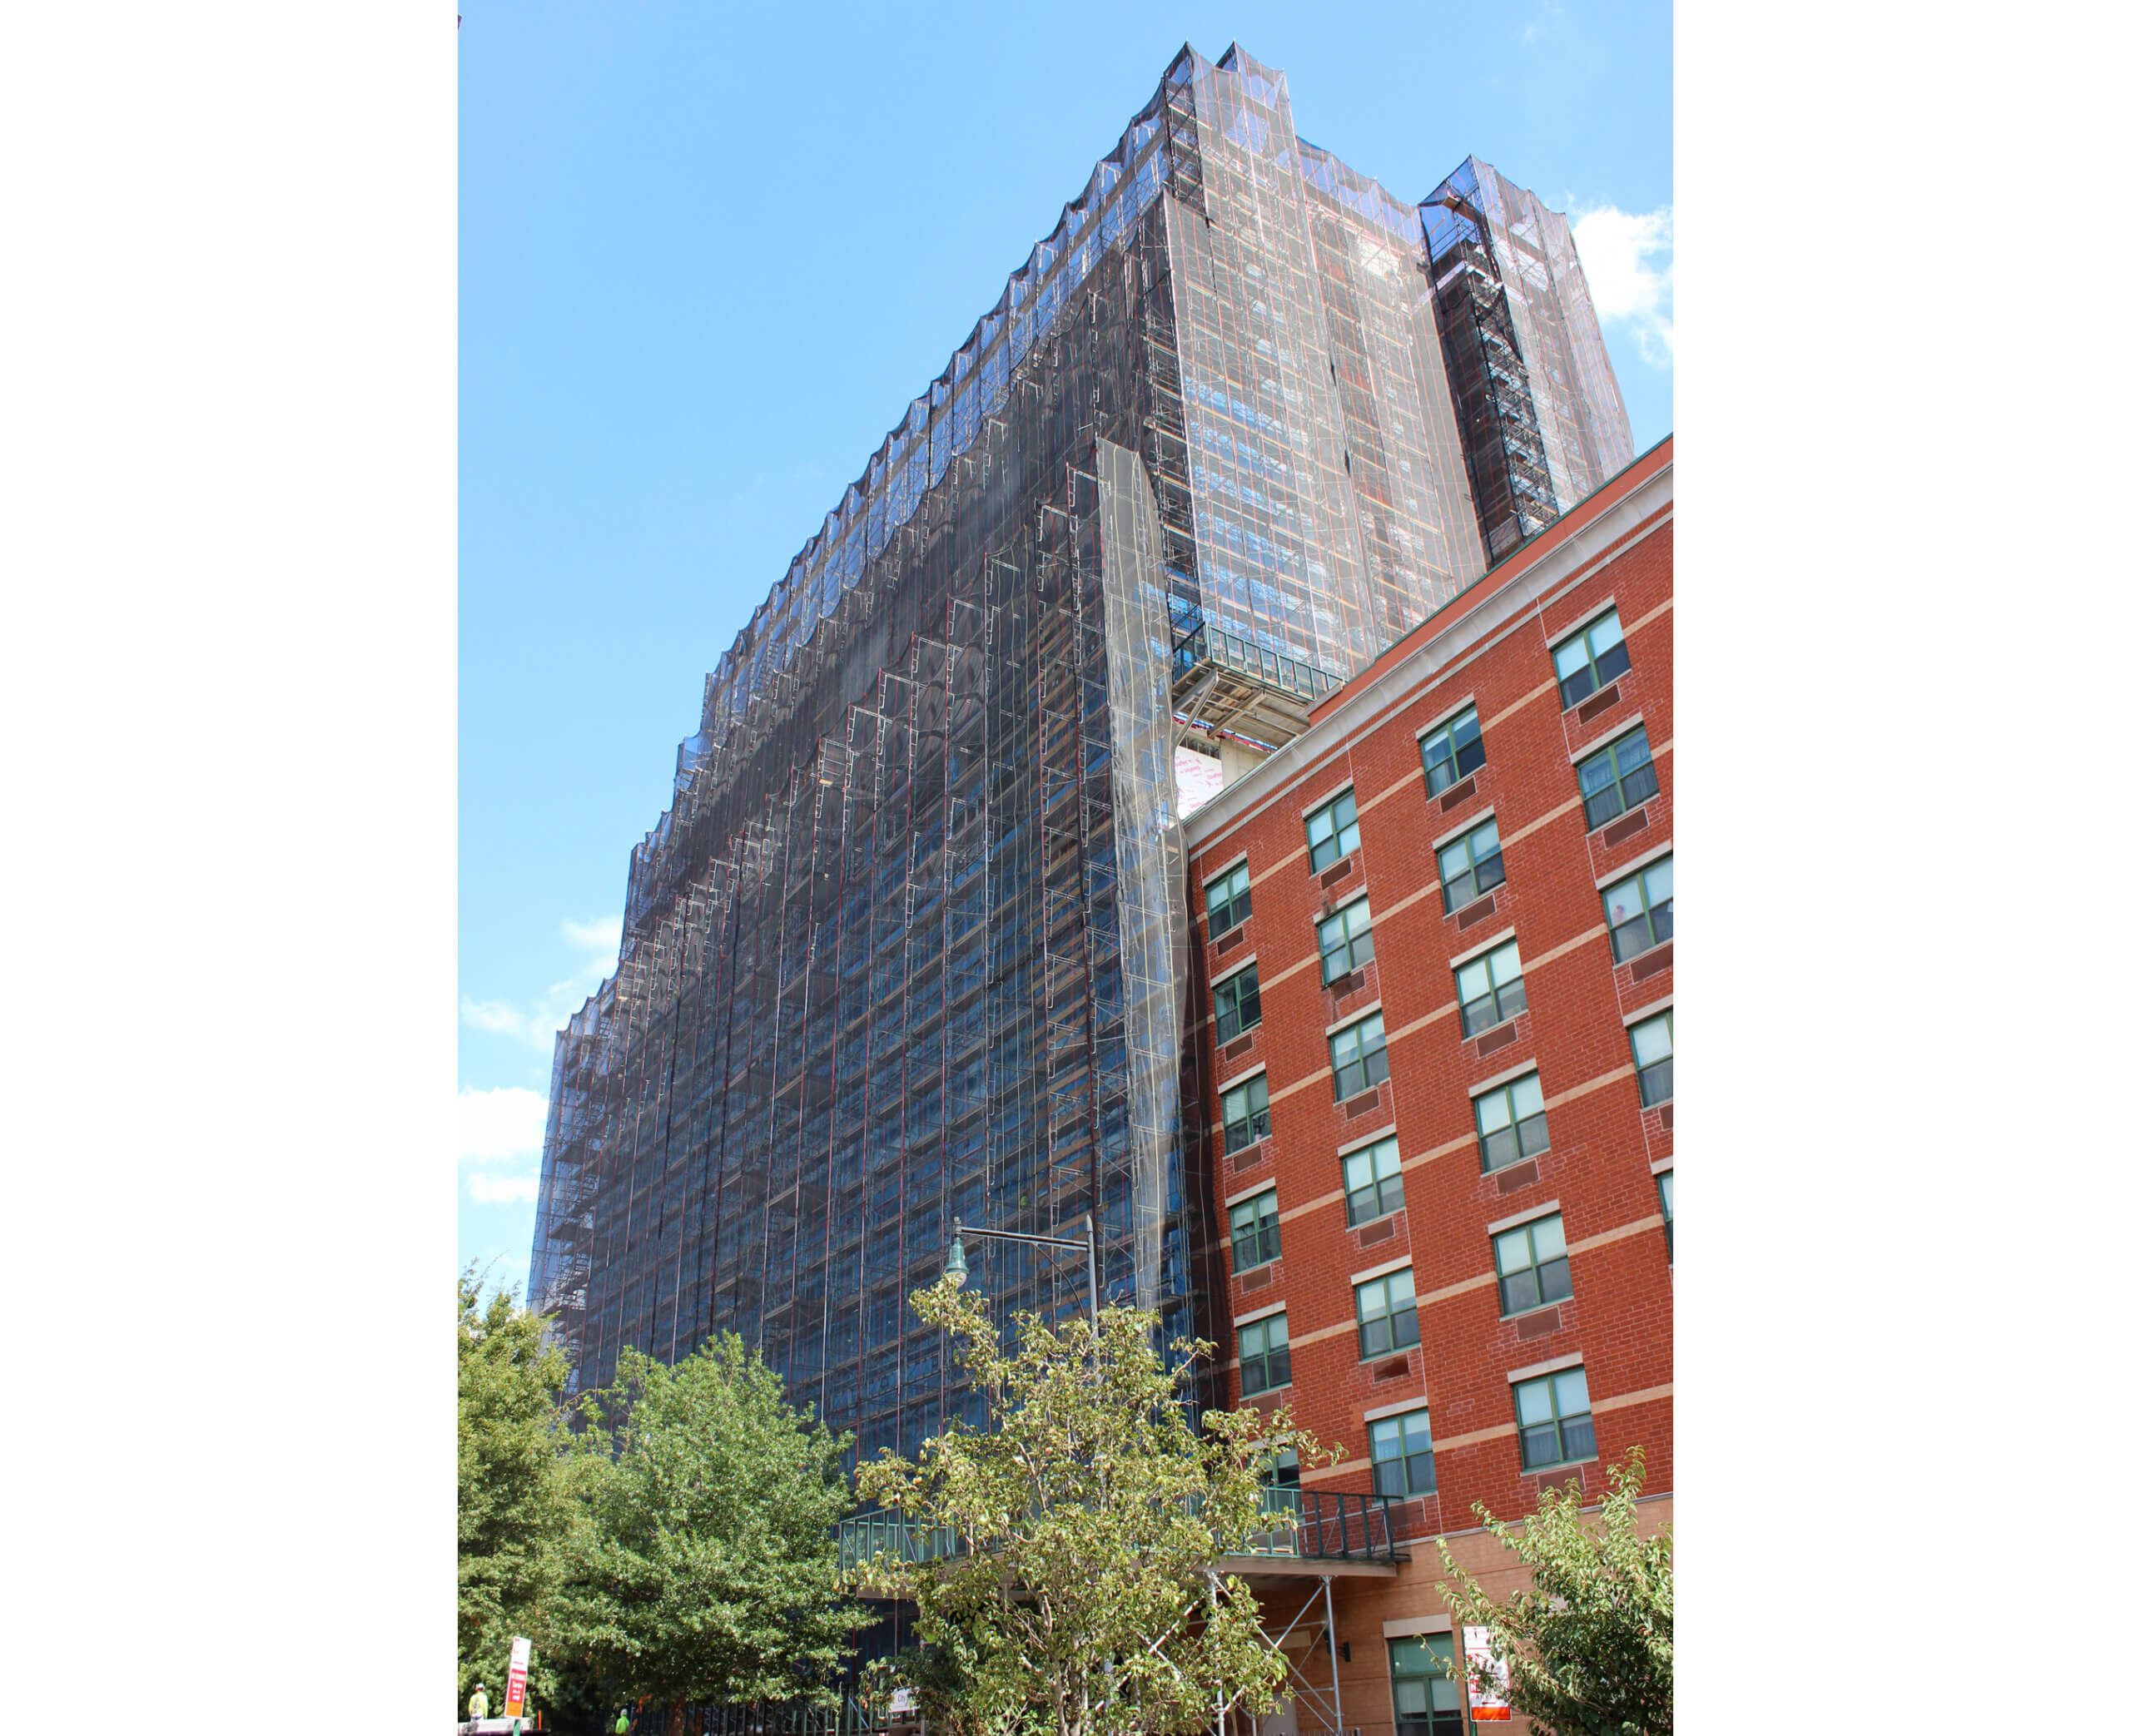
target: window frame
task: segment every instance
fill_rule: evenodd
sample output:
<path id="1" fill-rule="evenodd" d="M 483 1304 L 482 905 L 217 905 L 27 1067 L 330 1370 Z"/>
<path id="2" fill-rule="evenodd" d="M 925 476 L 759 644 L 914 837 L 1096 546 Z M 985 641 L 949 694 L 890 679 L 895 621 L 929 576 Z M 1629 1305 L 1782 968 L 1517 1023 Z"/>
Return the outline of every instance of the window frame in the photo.
<path id="1" fill-rule="evenodd" d="M 1438 1492 L 1428 1409 L 1425 1405 L 1366 1422 L 1372 1476 L 1372 1491 L 1380 1498 L 1391 1500 L 1415 1499 Z M 1397 1432 L 1398 1452 L 1388 1460 L 1377 1457 L 1378 1432 L 1388 1426 Z M 1418 1456 L 1427 1460 L 1426 1487 L 1409 1486 L 1409 1462 Z M 1396 1494 L 1386 1492 L 1381 1471 L 1388 1466 L 1397 1466 L 1402 1488 Z M 1406 1427 L 1417 1418 L 1423 1446 L 1418 1452 L 1410 1450 Z"/>
<path id="2" fill-rule="evenodd" d="M 1210 940 L 1231 932 L 1251 915 L 1248 859 L 1236 863 L 1204 887 Z M 1217 894 L 1224 918 L 1216 925 L 1215 915 Z M 1232 884 L 1239 875 L 1244 882 L 1239 889 Z M 1239 896 L 1242 908 L 1239 910 L 1234 907 Z"/>
<path id="3" fill-rule="evenodd" d="M 1663 1221 L 1663 1231 L 1667 1252 L 1668 1265 L 1672 1263 L 1674 1255 L 1673 1211 L 1672 1180 L 1674 1171 L 1668 1168 L 1658 1173 L 1656 1178 Z"/>
<path id="4" fill-rule="evenodd" d="M 1328 1049 L 1330 1058 L 1334 1102 L 1344 1103 L 1388 1081 L 1388 1040 L 1382 1010 L 1379 1007 L 1327 1033 Z M 1356 1036 L 1356 1059 L 1343 1064 L 1339 1059 L 1337 1045 L 1341 1038 L 1352 1033 Z M 1361 1069 L 1362 1084 L 1343 1093 L 1340 1088 L 1341 1074 L 1358 1067 Z M 1378 1039 L 1373 1050 L 1367 1047 L 1360 1034 L 1373 1022 Z M 1372 1079 L 1371 1068 L 1380 1064 L 1381 1071 Z"/>
<path id="5" fill-rule="evenodd" d="M 1321 985 L 1325 985 L 1359 970 L 1373 960 L 1373 920 L 1365 893 L 1349 900 L 1316 924 L 1319 957 Z M 1331 968 L 1330 959 L 1334 950 L 1344 951 L 1349 960 L 1347 967 L 1335 973 Z M 1326 946 L 1325 934 L 1335 924 L 1339 925 L 1341 939 L 1334 948 Z M 1352 913 L 1359 910 L 1363 925 L 1357 930 L 1350 925 Z M 1357 949 L 1367 945 L 1366 956 L 1355 956 Z"/>
<path id="6" fill-rule="evenodd" d="M 1451 915 L 1476 902 L 1506 880 L 1506 868 L 1497 816 L 1490 814 L 1435 849 L 1438 880 L 1445 915 Z M 1456 903 L 1452 902 L 1453 875 L 1448 872 L 1446 858 L 1450 852 L 1462 848 L 1465 851 L 1466 868 L 1457 878 L 1470 875 L 1473 882 L 1473 891 Z M 1494 832 L 1493 851 L 1483 860 L 1473 857 L 1470 842 L 1483 830 Z M 1494 864 L 1494 877 L 1481 884 L 1484 862 Z"/>
<path id="7" fill-rule="evenodd" d="M 1525 989 L 1521 956 L 1514 934 L 1475 957 L 1453 968 L 1453 991 L 1458 1000 L 1463 1038 L 1468 1039 L 1510 1022 L 1528 1008 L 1528 991 Z M 1469 1002 L 1465 999 L 1464 975 L 1477 968 L 1485 970 L 1488 987 L 1483 998 Z M 1496 976 L 1493 962 L 1504 953 L 1516 955 L 1516 975 L 1503 980 Z M 1495 1015 L 1486 1024 L 1474 1024 L 1468 1020 L 1468 1009 L 1484 1004 L 1492 1007 Z M 1506 990 L 1513 987 L 1518 994 L 1517 1005 L 1505 1013 L 1503 1009 L 1503 997 Z"/>
<path id="8" fill-rule="evenodd" d="M 1501 1317 L 1505 1321 L 1537 1312 L 1572 1297 L 1573 1292 L 1562 1215 L 1559 1209 L 1491 1234 Z M 1534 1300 L 1521 1307 L 1511 1307 L 1510 1279 L 1527 1274 L 1531 1275 Z M 1541 1225 L 1552 1225 L 1561 1251 L 1541 1260 L 1537 1234 Z M 1506 1246 L 1521 1245 L 1527 1263 L 1514 1272 L 1506 1270 L 1503 1261 Z M 1562 1287 L 1556 1295 L 1547 1294 L 1547 1274 L 1557 1267 Z"/>
<path id="9" fill-rule="evenodd" d="M 1551 1131 L 1547 1124 L 1544 1094 L 1538 1072 L 1533 1069 L 1486 1091 L 1474 1094 L 1472 1099 L 1483 1173 L 1493 1173 L 1551 1150 Z M 1489 1163 L 1488 1142 L 1491 1133 L 1481 1118 L 1481 1105 L 1500 1097 L 1509 1118 L 1506 1124 L 1513 1134 L 1515 1153 L 1498 1163 Z M 1517 1089 L 1527 1084 L 1538 1094 L 1538 1108 L 1531 1114 L 1520 1118 L 1515 1114 Z M 1526 1148 L 1523 1128 L 1535 1119 L 1540 1123 L 1539 1132 L 1543 1143 Z"/>
<path id="10" fill-rule="evenodd" d="M 1582 1363 L 1511 1383 L 1513 1418 L 1518 1437 L 1521 1471 L 1527 1475 L 1593 1462 L 1599 1457 L 1595 1440 L 1595 1416 L 1591 1406 L 1587 1369 Z M 1549 1428 L 1558 1456 L 1535 1463 L 1529 1458 L 1527 1433 L 1543 1425 L 1526 1423 L 1519 1395 L 1538 1386 L 1546 1389 L 1550 1413 L 1544 1426 Z M 1584 1408 L 1580 1411 L 1563 1412 L 1558 1400 L 1558 1381 L 1573 1376 L 1582 1387 Z M 1566 1427 L 1582 1420 L 1589 1437 L 1590 1451 L 1570 1457 Z"/>
<path id="11" fill-rule="evenodd" d="M 1353 1285 L 1359 1360 L 1367 1363 L 1418 1347 L 1418 1301 L 1410 1263 Z M 1368 1336 L 1371 1321 L 1363 1310 L 1369 1292 L 1381 1290 L 1384 1308 L 1381 1318 L 1389 1341 L 1383 1347 L 1372 1351 L 1368 1347 Z M 1393 1287 L 1403 1280 L 1405 1294 L 1403 1307 L 1394 1299 Z M 1410 1337 L 1399 1337 L 1399 1323 L 1402 1315 L 1409 1323 Z"/>
<path id="12" fill-rule="evenodd" d="M 1340 1156 L 1339 1159 L 1348 1228 L 1352 1228 L 1388 1217 L 1404 1208 L 1403 1178 L 1395 1133 L 1378 1138 Z M 1371 1178 L 1362 1188 L 1353 1188 L 1348 1179 L 1348 1165 L 1365 1158 L 1370 1160 Z M 1370 1195 L 1378 1208 L 1365 1217 L 1354 1217 L 1355 1200 L 1364 1192 Z M 1391 1168 L 1388 1177 L 1382 1173 L 1378 1158 L 1388 1148 Z M 1385 1188 L 1396 1189 L 1396 1202 L 1387 1206 L 1383 1203 Z"/>
<path id="13" fill-rule="evenodd" d="M 1618 875 L 1599 889 L 1616 965 L 1624 965 L 1672 940 L 1672 896 L 1669 888 L 1662 902 L 1666 932 L 1657 936 L 1655 908 L 1650 898 L 1646 876 L 1662 867 L 1669 870 L 1673 861 L 1673 852 L 1669 851 L 1627 874 Z M 1614 922 L 1612 900 L 1615 890 L 1631 883 L 1635 886 L 1642 908 L 1618 925 Z M 1625 955 L 1621 950 L 1622 933 L 1640 920 L 1651 937 L 1647 944 Z"/>
<path id="14" fill-rule="evenodd" d="M 1237 1327 L 1239 1393 L 1246 1399 L 1292 1385 L 1292 1366 L 1285 1308 Z M 1264 1376 L 1270 1376 L 1277 1357 L 1282 1378 L 1254 1387 L 1249 1383 L 1250 1371 L 1256 1364 Z M 1244 1334 L 1259 1331 L 1264 1347 L 1255 1352 L 1246 1352 L 1244 1343 Z M 1276 1346 L 1272 1342 L 1272 1329 L 1277 1325 L 1280 1340 Z"/>
<path id="15" fill-rule="evenodd" d="M 1423 736 L 1420 745 L 1426 795 L 1431 800 L 1475 772 L 1487 763 L 1484 741 L 1475 702 L 1463 707 L 1450 718 Z M 1458 727 L 1471 720 L 1470 740 L 1461 745 L 1458 738 Z M 1429 747 L 1439 741 L 1446 743 L 1446 752 L 1431 761 Z M 1450 768 L 1438 782 L 1437 772 L 1446 767 Z M 1465 754 L 1469 748 L 1472 755 L 1468 761 Z"/>
<path id="16" fill-rule="evenodd" d="M 1602 691 L 1632 667 L 1625 640 L 1625 627 L 1620 625 L 1617 604 L 1607 608 L 1549 647 L 1564 712 Z M 1614 622 L 1618 637 L 1605 652 L 1594 652 L 1590 642 L 1592 635 L 1607 621 Z M 1581 648 L 1585 660 L 1577 670 L 1564 675 L 1560 663 L 1562 653 L 1572 647 Z M 1599 678 L 1600 658 L 1616 651 L 1621 654 L 1622 662 L 1612 673 Z M 1572 697 L 1567 687 L 1572 675 L 1588 672 L 1592 683 L 1585 691 Z"/>
<path id="17" fill-rule="evenodd" d="M 1221 979 L 1213 985 L 1216 1045 L 1225 1045 L 1263 1023 L 1263 1009 L 1255 959 Z M 1233 997 L 1232 1012 L 1239 1023 L 1224 1034 L 1223 1022 L 1229 1014 L 1221 1007 L 1224 994 Z M 1247 1019 L 1244 1018 L 1246 999 L 1250 1011 Z M 1244 987 L 1246 978 L 1249 985 L 1247 994 Z"/>
<path id="18" fill-rule="evenodd" d="M 1250 1077 L 1219 1092 L 1224 1153 L 1232 1154 L 1245 1149 L 1269 1136 L 1269 1074 L 1262 1069 Z M 1229 1116 L 1229 1099 L 1240 1094 L 1244 1097 L 1244 1115 L 1239 1122 Z M 1229 1129 L 1241 1125 L 1250 1136 L 1239 1143 L 1232 1140 Z M 1254 1105 L 1249 1100 L 1254 1086 L 1264 1101 Z M 1249 1132 L 1254 1123 L 1263 1123 L 1256 1132 Z"/>
<path id="19" fill-rule="evenodd" d="M 1632 1058 L 1635 1064 L 1640 1104 L 1644 1110 L 1657 1109 L 1673 1100 L 1672 1062 L 1674 1059 L 1672 1009 L 1669 1004 L 1627 1025 Z M 1645 1065 L 1642 1057 L 1637 1034 L 1662 1024 L 1664 1028 L 1666 1050 L 1662 1057 Z M 1648 1075 L 1663 1067 L 1664 1095 L 1654 1098 L 1650 1094 Z"/>
<path id="20" fill-rule="evenodd" d="M 1229 1206 L 1231 1273 L 1239 1273 L 1267 1265 L 1281 1257 L 1276 1188 L 1266 1188 Z M 1238 1223 L 1239 1214 L 1250 1213 L 1249 1235 L 1254 1257 L 1246 1262 L 1242 1257 L 1244 1235 Z M 1270 1250 L 1265 1248 L 1269 1238 Z"/>
<path id="21" fill-rule="evenodd" d="M 1656 771 L 1654 755 L 1648 742 L 1647 725 L 1639 722 L 1579 759 L 1574 766 L 1588 834 L 1616 821 L 1656 798 L 1661 791 Z M 1645 757 L 1626 772 L 1621 768 L 1620 752 L 1626 744 L 1640 740 Z M 1603 763 L 1611 770 L 1610 781 L 1596 791 L 1586 781 L 1586 769 Z M 1647 771 L 1650 786 L 1647 792 L 1632 801 L 1628 800 L 1627 778 Z M 1593 801 L 1608 792 L 1617 796 L 1622 806 L 1603 816 L 1593 816 Z"/>
<path id="22" fill-rule="evenodd" d="M 1313 875 L 1323 872 L 1359 848 L 1359 805 L 1354 786 L 1350 785 L 1304 816 L 1305 844 Z M 1329 816 L 1330 836 L 1321 842 L 1341 846 L 1320 861 L 1318 854 L 1322 844 L 1312 836 L 1312 828 L 1319 818 Z M 1346 804 L 1351 817 L 1344 824 L 1339 821 L 1337 811 L 1342 803 Z M 1342 845 L 1340 841 L 1351 832 L 1353 842 Z"/>
<path id="23" fill-rule="evenodd" d="M 1386 1638 L 1393 1717 L 1393 1736 L 1462 1736 L 1467 1727 L 1467 1708 L 1463 1676 L 1458 1666 L 1453 1635 L 1448 1630 L 1439 1634 L 1404 1635 Z M 1399 1690 L 1402 1684 L 1426 1684 L 1422 1697 L 1427 1703 L 1426 1711 L 1412 1714 L 1399 1708 Z M 1432 1667 L 1426 1671 L 1401 1665 L 1420 1654 L 1429 1658 Z M 1443 1684 L 1452 1704 L 1438 1706 L 1436 1684 Z"/>

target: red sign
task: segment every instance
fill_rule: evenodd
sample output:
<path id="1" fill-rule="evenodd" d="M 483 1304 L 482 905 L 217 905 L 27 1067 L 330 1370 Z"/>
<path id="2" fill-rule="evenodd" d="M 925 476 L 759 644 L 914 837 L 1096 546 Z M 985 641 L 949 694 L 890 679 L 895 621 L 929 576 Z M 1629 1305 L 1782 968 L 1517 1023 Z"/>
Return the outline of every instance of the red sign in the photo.
<path id="1" fill-rule="evenodd" d="M 529 1661 L 529 1639 L 516 1636 L 513 1640 L 509 1668 L 504 1716 L 514 1719 L 523 1715 Z"/>

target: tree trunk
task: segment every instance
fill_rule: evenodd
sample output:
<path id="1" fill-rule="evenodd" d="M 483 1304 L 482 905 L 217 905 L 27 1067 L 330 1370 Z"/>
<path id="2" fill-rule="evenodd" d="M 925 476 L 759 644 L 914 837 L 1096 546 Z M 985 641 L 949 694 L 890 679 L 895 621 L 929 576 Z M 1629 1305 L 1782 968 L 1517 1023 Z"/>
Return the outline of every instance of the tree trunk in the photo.
<path id="1" fill-rule="evenodd" d="M 667 1724 L 666 1736 L 683 1736 L 687 1701 L 676 1699 L 669 1712 Z"/>

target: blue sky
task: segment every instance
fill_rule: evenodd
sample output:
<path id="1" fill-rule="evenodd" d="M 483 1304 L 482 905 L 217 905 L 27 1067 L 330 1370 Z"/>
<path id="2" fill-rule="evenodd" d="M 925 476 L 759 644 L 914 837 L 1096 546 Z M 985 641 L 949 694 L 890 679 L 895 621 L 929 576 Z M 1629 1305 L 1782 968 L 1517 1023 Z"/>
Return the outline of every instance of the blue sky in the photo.
<path id="1" fill-rule="evenodd" d="M 758 8 L 465 0 L 460 40 L 460 1253 L 506 1282 L 524 1280 L 554 1031 L 613 965 L 628 854 L 669 799 L 675 743 L 695 727 L 704 675 L 792 556 L 1117 138 L 1183 41 L 1216 57 L 1232 40 L 1286 74 L 1299 132 L 1411 199 L 1473 153 L 1572 216 L 1639 449 L 1671 431 L 1672 37 L 1669 6 L 1201 5 Z"/>

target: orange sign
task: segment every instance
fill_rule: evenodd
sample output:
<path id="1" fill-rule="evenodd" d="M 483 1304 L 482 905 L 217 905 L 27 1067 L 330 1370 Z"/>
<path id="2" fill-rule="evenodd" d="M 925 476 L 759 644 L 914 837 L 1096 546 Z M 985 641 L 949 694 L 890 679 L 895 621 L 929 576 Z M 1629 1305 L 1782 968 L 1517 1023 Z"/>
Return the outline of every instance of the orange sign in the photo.
<path id="1" fill-rule="evenodd" d="M 503 1716 L 515 1719 L 523 1715 L 529 1661 L 529 1639 L 516 1636 L 512 1642 Z"/>
<path id="2" fill-rule="evenodd" d="M 1471 1717 L 1474 1722 L 1507 1722 L 1513 1716 L 1506 1697 L 1508 1672 L 1493 1652 L 1491 1630 L 1484 1627 L 1466 1626 L 1463 1631 Z"/>

